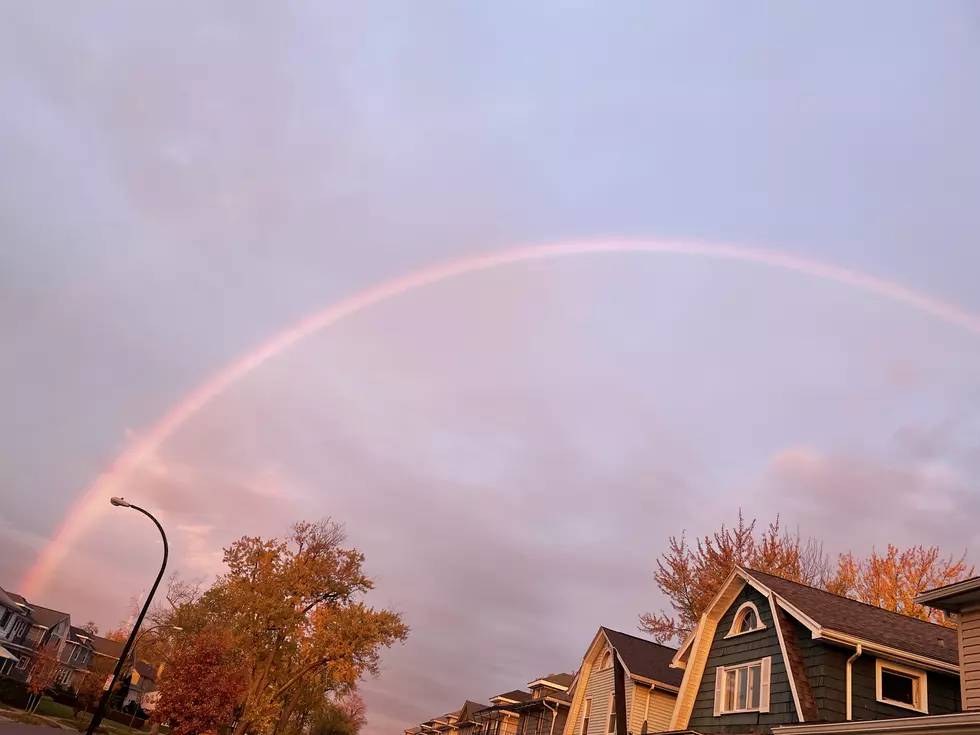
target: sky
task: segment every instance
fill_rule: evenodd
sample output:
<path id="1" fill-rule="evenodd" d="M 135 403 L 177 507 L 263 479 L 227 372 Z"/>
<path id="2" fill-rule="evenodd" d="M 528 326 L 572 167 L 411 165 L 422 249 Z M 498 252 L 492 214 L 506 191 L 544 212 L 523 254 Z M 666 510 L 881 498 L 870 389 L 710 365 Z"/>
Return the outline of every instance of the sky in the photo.
<path id="1" fill-rule="evenodd" d="M 725 2 L 411 3 L 100 3 L 97 7 L 13 1 L 0 4 L 0 571 L 0 585 L 14 592 L 75 501 L 116 458 L 198 385 L 292 323 L 364 289 L 439 262 L 530 244 L 612 236 L 684 238 L 761 247 L 853 268 L 980 313 L 980 10 L 973 2 Z M 704 534 L 744 511 L 823 539 L 829 552 L 934 542 L 979 564 L 980 337 L 911 307 L 840 284 L 763 266 L 673 255 L 618 254 L 563 257 L 463 276 L 385 301 L 306 339 L 248 374 L 183 425 L 124 481 L 126 497 L 156 512 L 170 532 L 173 570 L 207 580 L 220 571 L 220 548 L 241 535 L 281 535 L 294 519 L 342 520 L 377 584 L 368 601 L 400 610 L 412 629 L 408 642 L 385 654 L 382 677 L 364 683 L 371 735 L 393 732 L 553 672 L 574 670 L 600 624 L 636 634 L 638 614 L 665 606 L 651 575 L 671 533 Z M 145 519 L 106 505 L 34 601 L 111 628 L 153 580 L 161 549 Z"/>

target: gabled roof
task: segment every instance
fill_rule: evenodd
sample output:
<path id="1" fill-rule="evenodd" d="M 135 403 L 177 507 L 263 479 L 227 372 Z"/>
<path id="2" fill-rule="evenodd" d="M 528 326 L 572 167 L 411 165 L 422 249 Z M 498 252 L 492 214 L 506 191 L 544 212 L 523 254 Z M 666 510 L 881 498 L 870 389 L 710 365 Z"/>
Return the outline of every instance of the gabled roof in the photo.
<path id="1" fill-rule="evenodd" d="M 747 569 L 744 571 L 824 629 L 836 632 L 905 652 L 958 666 L 958 647 L 956 630 L 927 621 L 913 618 L 758 571 Z M 786 609 L 791 616 L 795 613 L 792 609 Z"/>
<path id="2" fill-rule="evenodd" d="M 92 636 L 92 646 L 96 653 L 118 659 L 121 654 L 124 647 L 124 643 L 110 640 L 100 636 Z"/>
<path id="3" fill-rule="evenodd" d="M 70 626 L 68 640 L 71 642 L 82 644 L 87 640 L 90 644 L 95 636 L 91 633 L 84 629 L 76 626 Z"/>
<path id="4" fill-rule="evenodd" d="M 491 701 L 498 700 L 509 700 L 513 702 L 523 702 L 531 699 L 531 694 L 522 690 L 514 690 L 491 697 Z"/>
<path id="5" fill-rule="evenodd" d="M 488 705 L 466 700 L 463 706 L 458 713 L 459 723 L 469 722 L 473 722 L 472 718 L 474 713 L 487 708 Z"/>
<path id="6" fill-rule="evenodd" d="M 616 650 L 629 674 L 667 684 L 671 686 L 680 687 L 684 672 L 670 666 L 677 650 L 671 647 L 662 645 L 649 640 L 603 627 L 601 629 L 611 644 Z"/>
<path id="7" fill-rule="evenodd" d="M 17 600 L 13 599 L 13 595 L 0 587 L 0 605 L 17 610 L 19 607 Z"/>
<path id="8" fill-rule="evenodd" d="M 568 673 L 560 673 L 558 674 L 550 674 L 546 676 L 540 677 L 528 683 L 528 687 L 543 686 L 553 689 L 555 688 L 568 689 L 574 679 L 574 674 Z M 554 686 L 548 687 L 549 684 Z"/>
<path id="9" fill-rule="evenodd" d="M 49 629 L 61 622 L 69 618 L 69 614 L 48 608 L 36 605 L 31 607 L 31 617 L 35 623 Z"/>

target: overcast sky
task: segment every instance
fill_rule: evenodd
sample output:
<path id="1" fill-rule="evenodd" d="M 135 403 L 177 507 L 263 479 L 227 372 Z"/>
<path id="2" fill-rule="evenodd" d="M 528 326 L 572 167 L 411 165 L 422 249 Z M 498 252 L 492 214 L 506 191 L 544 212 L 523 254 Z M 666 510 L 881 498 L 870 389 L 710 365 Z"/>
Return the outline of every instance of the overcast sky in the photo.
<path id="1" fill-rule="evenodd" d="M 292 322 L 374 284 L 446 259 L 526 244 L 606 235 L 679 236 L 760 246 L 856 268 L 980 312 L 980 9 L 975 2 L 402 2 L 54 4 L 24 0 L 0 4 L 0 585 L 14 590 L 73 502 L 126 446 L 207 378 Z M 250 374 L 184 426 L 127 481 L 126 496 L 159 512 L 173 542 L 173 567 L 190 576 L 215 574 L 222 545 L 243 534 L 277 535 L 295 518 L 342 519 L 379 585 L 369 600 L 401 609 L 413 630 L 407 644 L 386 655 L 384 676 L 366 684 L 371 735 L 387 733 L 577 664 L 599 624 L 635 633 L 637 614 L 662 606 L 650 573 L 670 533 L 710 531 L 739 507 L 824 538 L 830 549 L 866 553 L 874 543 L 938 543 L 979 563 L 980 337 L 908 307 L 822 280 L 759 266 L 659 255 L 604 255 L 512 266 L 414 291 L 323 331 Z M 128 599 L 149 586 L 161 551 L 144 518 L 115 511 L 90 528 L 36 602 L 109 627 L 125 616 Z"/>

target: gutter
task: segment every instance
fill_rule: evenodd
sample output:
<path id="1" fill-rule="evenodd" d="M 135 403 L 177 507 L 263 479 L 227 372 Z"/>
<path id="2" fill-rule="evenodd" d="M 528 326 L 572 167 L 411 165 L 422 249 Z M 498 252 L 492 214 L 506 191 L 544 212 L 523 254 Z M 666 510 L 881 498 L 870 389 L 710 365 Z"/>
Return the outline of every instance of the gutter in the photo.
<path id="1" fill-rule="evenodd" d="M 849 721 L 853 720 L 852 713 L 852 689 L 853 685 L 852 670 L 852 664 L 863 654 L 862 644 L 858 643 L 856 646 L 855 653 L 846 661 L 846 720 Z"/>
<path id="2" fill-rule="evenodd" d="M 847 722 L 778 726 L 774 728 L 775 735 L 884 735 L 890 733 L 905 735 L 973 735 L 980 730 L 980 712 L 968 711 L 944 715 L 918 716 L 880 720 L 862 720 Z"/>

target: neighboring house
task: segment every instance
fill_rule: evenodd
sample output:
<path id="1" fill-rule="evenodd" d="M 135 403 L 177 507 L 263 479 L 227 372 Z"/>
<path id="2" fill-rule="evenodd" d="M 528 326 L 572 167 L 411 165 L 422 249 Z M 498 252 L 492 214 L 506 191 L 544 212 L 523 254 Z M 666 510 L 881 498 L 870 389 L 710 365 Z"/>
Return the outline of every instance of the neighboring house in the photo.
<path id="1" fill-rule="evenodd" d="M 958 711 L 960 694 L 956 630 L 915 619 L 766 574 L 736 567 L 708 606 L 698 626 L 678 652 L 673 663 L 683 671 L 683 681 L 669 729 L 713 733 L 770 733 L 774 727 L 802 723 L 903 718 L 915 713 L 934 715 Z"/>
<path id="2" fill-rule="evenodd" d="M 519 716 L 517 735 L 562 735 L 571 703 L 571 689 L 574 679 L 574 674 L 562 673 L 544 676 L 529 682 L 528 687 L 531 693 L 531 699 L 511 707 Z"/>
<path id="3" fill-rule="evenodd" d="M 482 731 L 483 724 L 477 720 L 476 713 L 487 708 L 488 705 L 482 704 L 467 700 L 459 711 L 457 720 L 455 724 L 455 728 L 457 735 L 477 735 Z"/>
<path id="4" fill-rule="evenodd" d="M 491 706 L 477 712 L 473 716 L 482 727 L 478 732 L 482 735 L 516 735 L 520 716 L 514 707 L 531 699 L 531 693 L 521 690 L 513 690 L 490 698 Z"/>
<path id="5" fill-rule="evenodd" d="M 16 663 L 6 655 L 0 673 L 21 681 L 27 681 L 38 650 L 51 643 L 55 643 L 57 654 L 60 658 L 66 643 L 70 626 L 70 618 L 68 614 L 38 605 L 31 605 L 21 596 L 5 590 L 0 601 L 3 608 L 0 619 L 6 619 L 6 626 L 0 626 L 3 631 L 3 639 L 0 643 L 9 654 L 17 657 Z"/>
<path id="6" fill-rule="evenodd" d="M 576 678 L 575 687 L 564 735 L 612 735 L 619 730 L 617 714 L 625 720 L 627 733 L 639 734 L 667 731 L 684 672 L 670 666 L 677 650 L 645 639 L 601 627 L 589 647 Z M 616 713 L 617 678 L 616 673 L 622 669 L 619 685 L 625 702 L 625 713 Z"/>
<path id="7" fill-rule="evenodd" d="M 17 597 L 0 588 L 0 675 L 10 676 L 15 667 L 20 664 L 21 658 L 17 645 L 23 643 L 31 626 L 28 610 L 22 601 L 23 597 L 18 601 Z M 29 657 L 24 664 L 29 663 Z"/>
<path id="8" fill-rule="evenodd" d="M 943 714 L 932 712 L 911 717 L 906 716 L 894 719 L 788 725 L 775 728 L 777 735 L 883 735 L 898 733 L 905 735 L 950 735 L 958 733 L 974 735 L 980 731 L 980 576 L 925 592 L 916 597 L 916 602 L 958 617 L 957 642 L 956 648 L 961 666 L 959 688 L 962 711 Z M 931 691 L 927 699 L 932 702 Z M 931 680 L 926 684 L 931 687 Z"/>
<path id="9" fill-rule="evenodd" d="M 130 673 L 130 684 L 122 706 L 127 707 L 130 703 L 134 703 L 138 706 L 142 706 L 144 696 L 156 690 L 156 669 L 145 661 L 136 661 Z"/>
<path id="10" fill-rule="evenodd" d="M 56 679 L 58 683 L 67 688 L 75 688 L 79 680 L 89 672 L 88 668 L 94 656 L 93 635 L 86 630 L 74 626 L 70 626 L 67 640 L 59 660 L 64 664 L 59 670 Z"/>

